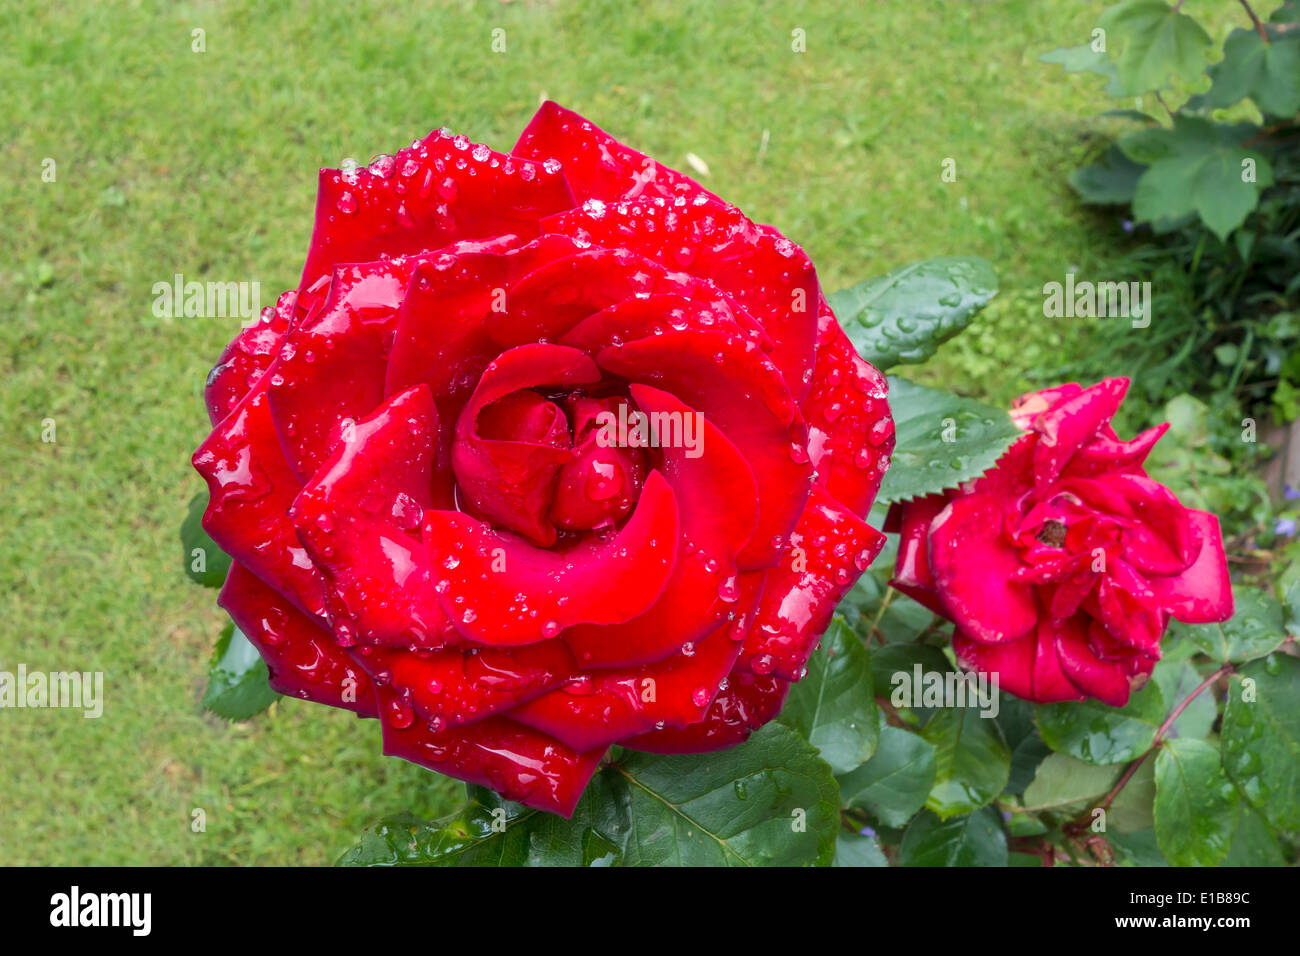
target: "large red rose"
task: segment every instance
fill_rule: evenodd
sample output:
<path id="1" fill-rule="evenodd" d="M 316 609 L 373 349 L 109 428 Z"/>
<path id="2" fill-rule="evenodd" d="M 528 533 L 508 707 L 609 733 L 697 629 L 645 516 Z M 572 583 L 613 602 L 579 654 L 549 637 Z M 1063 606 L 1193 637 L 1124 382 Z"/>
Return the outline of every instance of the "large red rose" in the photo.
<path id="1" fill-rule="evenodd" d="M 1119 707 L 1146 680 L 1160 657 L 1160 641 L 1171 615 L 1185 622 L 1223 621 L 1232 616 L 1233 601 L 1218 521 L 1213 514 L 1184 507 L 1169 489 L 1149 478 L 1142 466 L 1147 455 L 1169 426 L 1163 424 L 1122 442 L 1109 425 L 1128 387 L 1128 379 L 1111 378 L 1085 389 L 1074 383 L 1020 397 L 1011 412 L 1014 423 L 1026 432 L 990 471 L 957 489 L 893 506 L 886 529 L 902 531 L 894 586 L 955 623 L 953 648 L 964 667 L 997 675 L 1002 689 L 1038 703 L 1095 698 Z"/>
<path id="2" fill-rule="evenodd" d="M 885 379 L 855 353 L 821 295 L 813 266 L 799 247 L 679 174 L 622 145 L 578 115 L 547 102 L 508 156 L 441 130 L 365 168 L 321 171 L 314 233 L 300 285 L 229 345 L 209 378 L 206 397 L 214 429 L 193 457 L 211 492 L 203 526 L 235 562 L 219 600 L 267 660 L 276 690 L 380 719 L 385 751 L 566 816 L 611 744 L 658 752 L 697 752 L 735 745 L 776 714 L 843 595 L 878 552 L 884 537 L 864 522 L 893 448 Z M 608 423 L 637 418 L 695 428 L 658 448 L 611 436 Z"/>

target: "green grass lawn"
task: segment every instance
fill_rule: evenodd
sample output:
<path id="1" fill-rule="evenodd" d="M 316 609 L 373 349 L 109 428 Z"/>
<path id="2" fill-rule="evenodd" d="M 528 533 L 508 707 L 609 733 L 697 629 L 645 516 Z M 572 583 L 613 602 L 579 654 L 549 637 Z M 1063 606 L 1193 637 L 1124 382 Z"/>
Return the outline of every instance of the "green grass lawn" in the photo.
<path id="1" fill-rule="evenodd" d="M 274 13 L 259 3 L 116 3 L 76 14 L 66 5 L 9 2 L 0 9 L 4 253 L 0 270 L 0 670 L 103 670 L 106 706 L 98 721 L 68 711 L 0 711 L 0 863 L 330 863 L 368 821 L 402 810 L 439 813 L 461 799 L 460 785 L 380 753 L 376 725 L 289 699 L 245 725 L 231 725 L 200 710 L 206 660 L 223 618 L 212 593 L 185 580 L 177 531 L 187 500 L 202 486 L 188 459 L 207 429 L 199 397 L 205 374 L 238 320 L 153 318 L 151 285 L 182 272 L 188 280 L 260 281 L 265 303 L 297 280 L 311 227 L 316 168 L 392 150 L 442 124 L 507 150 L 544 95 L 570 106 L 664 163 L 683 167 L 689 151 L 708 163 L 707 186 L 806 246 L 830 290 L 923 256 L 979 253 L 995 262 L 1004 291 L 973 332 L 926 367 L 925 376 L 1001 402 L 1025 384 L 1017 371 L 1060 354 L 1079 334 L 1041 317 L 1041 284 L 1096 261 L 1111 227 L 1080 211 L 1063 180 L 1088 151 L 1089 116 L 1110 106 L 1094 77 L 1068 77 L 1036 62 L 1043 50 L 1084 41 L 1099 3 L 995 2 L 652 3 L 298 4 Z M 192 809 L 206 811 L 207 832 L 190 832 Z M 956 160 L 957 182 L 941 182 L 943 159 Z M 805 30 L 807 53 L 791 52 L 793 29 Z M 57 181 L 41 181 L 43 158 L 56 160 Z M 191 52 L 193 28 L 205 30 L 206 53 Z M 505 29 L 506 53 L 492 52 L 492 29 Z M 55 419 L 57 442 L 41 442 L 43 420 Z"/>

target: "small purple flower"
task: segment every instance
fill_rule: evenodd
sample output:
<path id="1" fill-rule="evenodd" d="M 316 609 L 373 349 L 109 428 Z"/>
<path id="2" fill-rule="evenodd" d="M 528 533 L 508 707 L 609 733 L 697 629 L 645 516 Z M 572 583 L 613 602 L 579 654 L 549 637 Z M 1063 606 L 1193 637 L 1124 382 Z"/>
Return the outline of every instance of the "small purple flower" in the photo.
<path id="1" fill-rule="evenodd" d="M 878 835 L 876 832 L 871 826 L 865 826 L 860 829 L 859 834 L 865 836 L 874 838 Z"/>
<path id="2" fill-rule="evenodd" d="M 1300 499 L 1300 490 L 1289 484 L 1284 484 L 1284 498 L 1287 500 L 1293 500 Z"/>
<path id="3" fill-rule="evenodd" d="M 1275 523 L 1273 530 L 1276 535 L 1284 537 L 1291 537 L 1295 535 L 1297 531 L 1297 520 L 1290 518 L 1278 518 Z"/>
<path id="4" fill-rule="evenodd" d="M 1130 234 L 1134 231 L 1135 225 L 1133 220 L 1125 218 L 1121 220 L 1121 228 L 1126 234 Z"/>

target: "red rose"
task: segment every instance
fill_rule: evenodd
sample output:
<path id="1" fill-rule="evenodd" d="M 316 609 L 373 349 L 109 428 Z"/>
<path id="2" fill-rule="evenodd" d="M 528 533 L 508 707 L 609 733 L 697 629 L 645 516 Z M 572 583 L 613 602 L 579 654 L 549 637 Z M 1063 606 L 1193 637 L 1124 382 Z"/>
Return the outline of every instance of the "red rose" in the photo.
<path id="1" fill-rule="evenodd" d="M 1116 707 L 1127 703 L 1131 688 L 1143 684 L 1160 656 L 1159 643 L 1171 615 L 1185 622 L 1223 621 L 1231 616 L 1233 603 L 1218 521 L 1214 514 L 1185 508 L 1167 488 L 1148 477 L 1141 464 L 1168 427 L 1165 423 L 1128 441 L 1120 441 L 1109 425 L 1127 390 L 1128 380 L 1114 377 L 1086 389 L 1071 384 L 1020 397 L 1010 413 L 1017 426 L 1027 431 L 990 471 L 954 490 L 893 507 L 886 529 L 902 531 L 894 586 L 956 624 L 952 646 L 964 667 L 997 675 L 1001 687 L 1022 698 L 1042 702 L 1097 698 Z"/>
<path id="2" fill-rule="evenodd" d="M 231 343 L 209 378 L 206 398 L 215 428 L 193 457 L 211 492 L 204 528 L 236 560 L 219 600 L 266 658 L 276 690 L 381 719 L 385 751 L 499 791 L 508 798 L 568 815 L 610 744 L 667 753 L 733 746 L 776 714 L 841 599 L 884 541 L 864 520 L 893 449 L 885 379 L 857 356 L 821 295 L 813 266 L 800 248 L 681 175 L 622 145 L 577 115 L 547 102 L 508 156 L 441 130 L 363 169 L 321 171 L 315 230 L 300 286 Z"/>

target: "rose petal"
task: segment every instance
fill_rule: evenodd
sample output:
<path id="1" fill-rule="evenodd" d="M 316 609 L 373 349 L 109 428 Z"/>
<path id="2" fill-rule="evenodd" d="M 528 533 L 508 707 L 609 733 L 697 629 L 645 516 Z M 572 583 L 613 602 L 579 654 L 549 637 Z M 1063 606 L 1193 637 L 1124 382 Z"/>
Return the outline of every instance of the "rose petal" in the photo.
<path id="1" fill-rule="evenodd" d="M 218 598 L 219 603 L 258 650 L 269 669 L 271 687 L 281 694 L 353 711 L 363 717 L 377 717 L 375 691 L 369 677 L 332 639 L 330 632 L 300 611 L 241 564 L 234 561 Z"/>
<path id="2" fill-rule="evenodd" d="M 796 403 L 804 397 L 811 379 L 817 338 L 817 314 L 821 293 L 814 268 L 801 249 L 773 229 L 750 222 L 738 209 L 702 193 L 688 200 L 682 197 L 607 204 L 591 199 L 581 207 L 545 220 L 544 228 L 609 248 L 625 248 L 655 261 L 708 280 L 735 299 L 763 326 L 773 342 L 771 360 L 780 370 Z"/>
<path id="3" fill-rule="evenodd" d="M 439 582 L 436 587 L 441 605 L 463 636 L 480 643 L 505 646 L 527 644 L 557 636 L 564 628 L 583 623 L 605 624 L 623 621 L 645 612 L 661 595 L 675 563 L 674 547 L 678 534 L 678 509 L 671 490 L 661 473 L 651 472 L 635 510 L 619 533 L 603 541 L 591 534 L 567 550 L 541 550 L 509 532 L 496 531 L 466 514 L 448 511 L 426 511 L 424 536 Z"/>
<path id="4" fill-rule="evenodd" d="M 541 161 L 552 158 L 560 161 L 564 175 L 578 201 L 594 198 L 606 200 L 707 192 L 688 176 L 676 171 L 625 145 L 576 113 L 548 100 L 544 102 L 523 132 L 512 151 L 514 155 Z"/>
<path id="5" fill-rule="evenodd" d="M 1000 505 L 987 495 L 978 493 L 954 498 L 932 522 L 929 551 L 930 570 L 936 590 L 948 616 L 973 639 L 987 643 L 1002 643 L 1015 640 L 1030 632 L 1039 618 L 1032 590 L 1014 582 L 1013 575 L 1022 565 L 1019 553 L 999 532 L 1004 517 Z"/>
<path id="6" fill-rule="evenodd" d="M 603 369 L 628 379 L 672 393 L 692 409 L 699 410 L 740 450 L 752 469 L 759 491 L 759 519 L 752 538 L 737 559 L 742 571 L 771 565 L 777 558 L 803 507 L 803 494 L 811 474 L 792 402 L 780 375 L 758 348 L 719 332 L 672 332 L 600 351 L 596 361 Z"/>
<path id="7" fill-rule="evenodd" d="M 555 640 L 514 648 L 483 648 L 447 650 L 430 653 L 402 651 L 361 646 L 352 653 L 375 681 L 392 689 L 398 697 L 410 703 L 423 722 L 439 731 L 469 724 L 505 712 L 566 682 L 575 671 L 574 659 L 562 642 Z"/>
<path id="8" fill-rule="evenodd" d="M 1188 508 L 1187 514 L 1190 522 L 1202 541 L 1200 550 L 1192 564 L 1175 578 L 1153 577 L 1147 580 L 1163 607 L 1175 617 L 1187 623 L 1204 623 L 1228 620 L 1233 616 L 1234 603 L 1218 517 L 1211 513 Z"/>
<path id="9" fill-rule="evenodd" d="M 603 755 L 604 748 L 579 754 L 548 736 L 503 717 L 495 717 L 436 734 L 424 723 L 414 719 L 412 707 L 388 688 L 379 687 L 385 755 L 397 756 L 469 783 L 489 787 L 507 799 L 569 818 Z"/>
<path id="10" fill-rule="evenodd" d="M 417 386 L 396 395 L 347 432 L 324 465 L 298 495 L 290 512 L 298 536 L 327 580 L 329 617 L 340 642 L 434 648 L 459 639 L 435 597 L 426 553 L 418 537 L 423 508 L 429 507 L 433 450 L 438 427 L 437 414 L 427 387 Z"/>
<path id="11" fill-rule="evenodd" d="M 1074 455 L 1093 439 L 1111 420 L 1120 406 L 1129 384 L 1128 378 L 1110 378 L 1089 387 L 1070 397 L 1062 398 L 1035 419 L 1031 427 L 1040 436 L 1035 451 L 1034 472 L 1035 484 L 1043 490 L 1062 473 Z"/>
<path id="12" fill-rule="evenodd" d="M 882 548 L 886 539 L 818 486 L 814 485 L 803 513 L 777 566 L 769 570 L 754 621 L 737 669 L 794 680 L 802 679 L 805 666 L 831 619 L 838 604 Z"/>
<path id="13" fill-rule="evenodd" d="M 680 729 L 666 728 L 621 741 L 619 745 L 635 750 L 656 753 L 704 753 L 730 748 L 746 741 L 751 733 L 775 718 L 783 705 L 791 683 L 779 678 L 761 677 L 746 673 L 737 673 L 729 677 L 729 686 L 716 697 L 702 721 Z"/>
<path id="14" fill-rule="evenodd" d="M 296 290 L 280 294 L 274 308 L 263 309 L 259 320 L 250 327 L 243 328 L 223 351 L 207 378 L 204 396 L 211 423 L 214 427 L 231 412 L 274 360 L 291 325 L 298 297 Z"/>
<path id="15" fill-rule="evenodd" d="M 320 171 L 314 231 L 302 278 L 304 286 L 341 263 L 370 261 L 383 255 L 400 256 L 440 248 L 458 240 L 491 238 L 511 234 L 527 239 L 538 235 L 538 220 L 575 204 L 558 166 L 504 155 L 438 129 L 419 142 L 370 167 L 347 172 L 328 168 Z"/>
<path id="16" fill-rule="evenodd" d="M 565 633 L 564 638 L 583 667 L 612 667 L 646 663 L 666 657 L 688 642 L 697 641 L 717 626 L 719 618 L 735 608 L 739 593 L 735 580 L 737 554 L 753 533 L 757 517 L 757 494 L 753 473 L 737 449 L 705 418 L 698 448 L 703 454 L 693 458 L 686 447 L 662 447 L 660 471 L 675 494 L 679 512 L 680 535 L 675 566 L 659 600 L 643 614 L 622 622 L 605 625 L 578 625 Z M 633 385 L 630 390 L 641 412 L 690 415 L 693 411 L 668 393 L 642 385 Z"/>
<path id="17" fill-rule="evenodd" d="M 551 344 L 531 344 L 505 351 L 486 368 L 472 396 L 456 424 L 456 440 L 451 452 L 452 466 L 461 493 L 473 513 L 516 532 L 544 548 L 553 545 L 557 534 L 549 516 L 557 472 L 574 457 L 566 424 L 563 448 L 547 442 L 496 440 L 481 436 L 477 419 L 484 408 L 514 392 L 540 385 L 571 387 L 598 382 L 601 376 L 594 362 L 579 350 Z"/>
<path id="18" fill-rule="evenodd" d="M 800 408 L 809 428 L 808 451 L 819 482 L 848 509 L 865 518 L 878 491 L 895 444 L 894 424 L 887 400 L 887 380 L 872 366 L 860 358 L 827 306 L 811 387 Z"/>
<path id="19" fill-rule="evenodd" d="M 930 528 L 932 521 L 946 506 L 948 498 L 943 495 L 931 495 L 892 505 L 886 525 L 886 531 L 898 531 L 900 535 L 894 576 L 890 583 L 892 587 L 911 597 L 936 614 L 944 615 L 943 606 L 935 593 L 928 558 Z"/>
<path id="20" fill-rule="evenodd" d="M 1082 693 L 1116 707 L 1122 707 L 1127 703 L 1131 689 L 1127 673 L 1121 664 L 1102 660 L 1090 649 L 1087 635 L 1078 617 L 1068 619 L 1055 627 L 1055 644 L 1062 672 Z"/>
<path id="21" fill-rule="evenodd" d="M 274 363 L 230 414 L 210 434 L 192 456 L 192 464 L 208 483 L 209 502 L 202 521 L 204 529 L 225 552 L 310 616 L 323 617 L 325 611 L 323 581 L 300 542 L 287 513 L 301 486 L 287 463 L 274 428 L 267 395 L 268 376 L 274 374 Z"/>
<path id="22" fill-rule="evenodd" d="M 684 727 L 702 720 L 741 651 L 741 642 L 734 638 L 730 623 L 724 621 L 700 641 L 691 643 L 670 658 L 637 667 L 588 672 L 566 686 L 539 697 L 514 710 L 513 718 L 551 735 L 577 750 L 606 746 L 620 739 L 649 732 L 659 726 Z M 742 575 L 741 595 L 736 604 L 742 617 L 750 616 L 763 580 L 761 573 Z"/>

